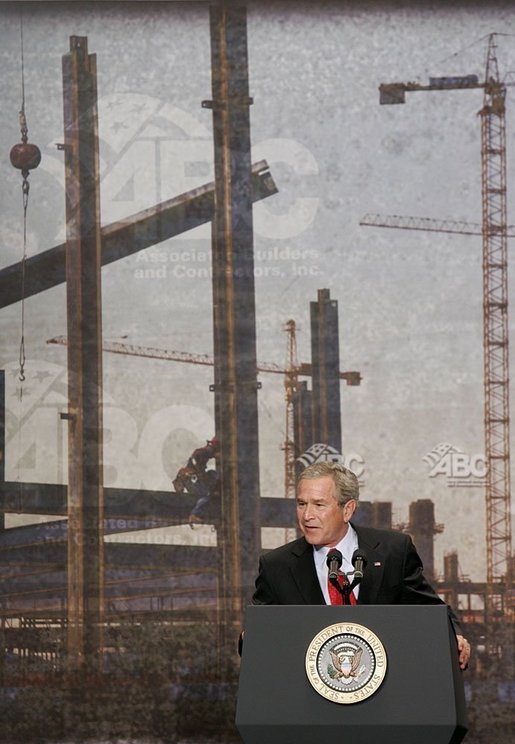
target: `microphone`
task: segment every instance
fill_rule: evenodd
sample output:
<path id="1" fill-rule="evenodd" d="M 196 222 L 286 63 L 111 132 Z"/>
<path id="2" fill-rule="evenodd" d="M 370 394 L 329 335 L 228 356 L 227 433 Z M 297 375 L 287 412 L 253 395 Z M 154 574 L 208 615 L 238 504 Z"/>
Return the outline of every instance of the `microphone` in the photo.
<path id="1" fill-rule="evenodd" d="M 362 580 L 363 576 L 363 573 L 368 561 L 367 555 L 365 551 L 359 548 L 354 551 L 352 558 L 352 564 L 354 567 L 354 579 Z"/>
<path id="2" fill-rule="evenodd" d="M 329 569 L 329 579 L 336 579 L 338 575 L 338 570 L 342 564 L 343 558 L 342 553 L 335 548 L 333 548 L 328 551 L 326 562 Z"/>

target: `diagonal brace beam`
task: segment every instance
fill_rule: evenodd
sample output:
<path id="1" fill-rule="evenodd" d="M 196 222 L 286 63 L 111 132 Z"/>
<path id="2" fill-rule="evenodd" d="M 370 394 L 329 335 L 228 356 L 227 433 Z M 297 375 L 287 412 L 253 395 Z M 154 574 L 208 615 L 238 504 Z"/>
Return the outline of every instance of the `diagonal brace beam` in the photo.
<path id="1" fill-rule="evenodd" d="M 101 228 L 102 252 L 101 263 L 105 265 L 121 259 L 211 221 L 214 213 L 214 181 L 123 219 Z M 25 264 L 25 299 L 65 282 L 65 244 L 63 243 L 28 258 Z M 21 300 L 22 276 L 22 264 L 18 262 L 0 270 L 0 309 Z M 262 200 L 278 191 L 269 169 L 268 163 L 264 160 L 252 165 L 252 202 Z"/>

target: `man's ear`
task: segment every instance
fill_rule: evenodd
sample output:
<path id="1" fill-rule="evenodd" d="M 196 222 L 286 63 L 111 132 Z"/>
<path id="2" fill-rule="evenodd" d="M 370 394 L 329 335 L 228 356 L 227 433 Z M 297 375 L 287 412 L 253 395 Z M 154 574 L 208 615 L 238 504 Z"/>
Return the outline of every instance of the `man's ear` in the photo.
<path id="1" fill-rule="evenodd" d="M 355 499 L 351 499 L 345 503 L 344 510 L 345 518 L 349 521 L 351 520 L 354 513 L 358 505 L 357 501 Z"/>

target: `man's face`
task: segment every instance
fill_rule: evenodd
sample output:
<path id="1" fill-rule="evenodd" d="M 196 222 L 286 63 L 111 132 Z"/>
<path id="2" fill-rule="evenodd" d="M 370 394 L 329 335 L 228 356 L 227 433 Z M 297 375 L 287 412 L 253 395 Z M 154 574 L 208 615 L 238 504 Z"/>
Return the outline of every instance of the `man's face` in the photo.
<path id="1" fill-rule="evenodd" d="M 297 496 L 297 516 L 300 528 L 308 543 L 319 546 L 325 546 L 334 545 L 342 539 L 348 530 L 348 524 L 356 507 L 356 500 L 350 500 L 343 507 L 339 505 L 335 495 L 336 487 L 332 477 L 328 476 L 312 479 L 301 480 L 298 487 Z"/>

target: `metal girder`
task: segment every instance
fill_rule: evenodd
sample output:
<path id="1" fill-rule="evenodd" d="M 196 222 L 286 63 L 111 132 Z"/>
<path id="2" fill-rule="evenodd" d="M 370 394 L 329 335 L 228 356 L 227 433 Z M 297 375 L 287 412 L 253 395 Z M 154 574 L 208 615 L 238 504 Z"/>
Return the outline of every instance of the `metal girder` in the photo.
<path id="1" fill-rule="evenodd" d="M 217 588 L 217 547 L 142 544 L 124 544 L 112 543 L 105 546 L 105 589 L 106 613 L 131 610 L 149 611 L 148 601 L 153 603 L 156 598 L 165 598 L 163 609 L 183 610 L 187 607 L 198 610 L 208 596 L 216 608 Z M 2 600 L 0 615 L 53 612 L 64 616 L 66 604 L 66 577 L 67 571 L 66 546 L 63 542 L 18 547 L 0 551 L 0 589 Z"/>
<path id="2" fill-rule="evenodd" d="M 105 560 L 106 570 L 147 570 L 151 572 L 157 570 L 163 572 L 206 569 L 212 569 L 216 562 L 216 554 L 217 548 L 208 546 L 190 546 L 143 543 L 105 543 Z M 64 542 L 50 542 L 30 545 L 13 546 L 8 550 L 0 550 L 0 566 L 5 576 L 5 570 L 16 568 L 31 567 L 35 571 L 47 572 L 54 568 L 58 571 L 64 571 L 66 566 L 66 547 Z"/>
<path id="3" fill-rule="evenodd" d="M 68 577 L 67 608 L 68 661 L 70 669 L 102 669 L 103 639 L 103 572 L 102 411 L 102 332 L 100 211 L 96 55 L 88 54 L 87 37 L 71 36 L 70 52 L 63 56 L 63 93 L 66 218 L 66 270 L 68 349 L 68 502 Z"/>
<path id="4" fill-rule="evenodd" d="M 211 567 L 208 570 L 205 566 L 195 570 L 191 568 L 187 571 L 175 572 L 169 568 L 161 570 L 159 574 L 150 574 L 146 572 L 111 570 L 106 573 L 106 599 L 117 597 L 152 596 L 168 594 L 183 590 L 189 592 L 193 595 L 198 591 L 203 591 L 208 584 L 211 590 L 216 589 L 216 570 Z M 64 602 L 66 595 L 66 571 L 56 572 L 42 571 L 38 574 L 10 577 L 0 576 L 0 590 L 3 602 L 7 602 L 11 599 L 29 595 L 37 602 L 38 597 L 61 597 Z"/>
<path id="5" fill-rule="evenodd" d="M 6 425 L 5 396 L 5 370 L 0 370 L 0 495 L 1 493 L 1 488 L 5 481 L 5 461 Z M 5 516 L 3 511 L 0 506 L 0 533 L 5 529 Z"/>
<path id="6" fill-rule="evenodd" d="M 102 251 L 101 262 L 106 265 L 129 256 L 208 222 L 213 219 L 215 183 L 211 182 L 150 208 L 101 228 Z M 61 244 L 27 258 L 25 264 L 24 297 L 30 297 L 65 282 L 65 244 Z M 21 300 L 21 280 L 22 264 L 18 262 L 0 270 L 0 309 Z M 262 160 L 252 166 L 251 191 L 252 202 L 256 202 L 276 193 L 277 189 L 266 161 Z"/>
<path id="7" fill-rule="evenodd" d="M 140 523 L 133 525 L 120 525 L 120 530 L 133 529 L 146 529 L 163 525 L 161 520 L 167 520 L 170 524 L 186 522 L 196 502 L 195 497 L 187 494 L 178 494 L 168 491 L 156 491 L 133 489 L 104 488 L 104 514 L 105 518 L 138 519 Z M 58 515 L 66 515 L 67 486 L 59 484 L 37 483 L 20 483 L 15 481 L 5 483 L 0 490 L 0 509 L 8 513 L 16 513 Z"/>
<path id="8" fill-rule="evenodd" d="M 223 2 L 210 6 L 211 59 L 213 100 L 204 104 L 212 109 L 216 187 L 212 261 L 213 273 L 214 379 L 216 434 L 222 444 L 220 453 L 222 529 L 220 544 L 223 622 L 221 630 L 228 644 L 232 621 L 240 622 L 252 589 L 261 546 L 260 531 L 259 465 L 255 298 L 251 182 L 249 92 L 246 8 L 239 4 Z"/>
<path id="9" fill-rule="evenodd" d="M 340 374 L 338 316 L 338 305 L 336 300 L 331 300 L 329 289 L 319 289 L 317 301 L 310 303 L 312 349 L 311 353 L 313 370 L 312 389 L 313 444 L 321 443 L 331 446 L 341 454 L 342 448 L 340 386 L 339 378 Z"/>
<path id="10" fill-rule="evenodd" d="M 186 523 L 196 500 L 193 496 L 185 494 L 176 494 L 172 492 L 114 488 L 104 488 L 104 522 L 106 531 L 115 532 L 150 529 L 163 526 Z M 8 513 L 58 515 L 66 515 L 66 485 L 55 484 L 21 483 L 15 481 L 5 483 L 0 490 L 0 509 Z M 260 497 L 261 526 L 289 528 L 295 524 L 295 510 L 292 500 L 272 497 Z M 32 529 L 26 526 L 8 530 L 7 534 Z M 213 508 L 212 518 L 216 520 L 216 504 Z M 37 527 L 51 529 L 46 525 L 37 525 Z M 0 532 L 0 548 L 2 539 Z M 209 523 L 210 516 L 205 521 Z"/>

